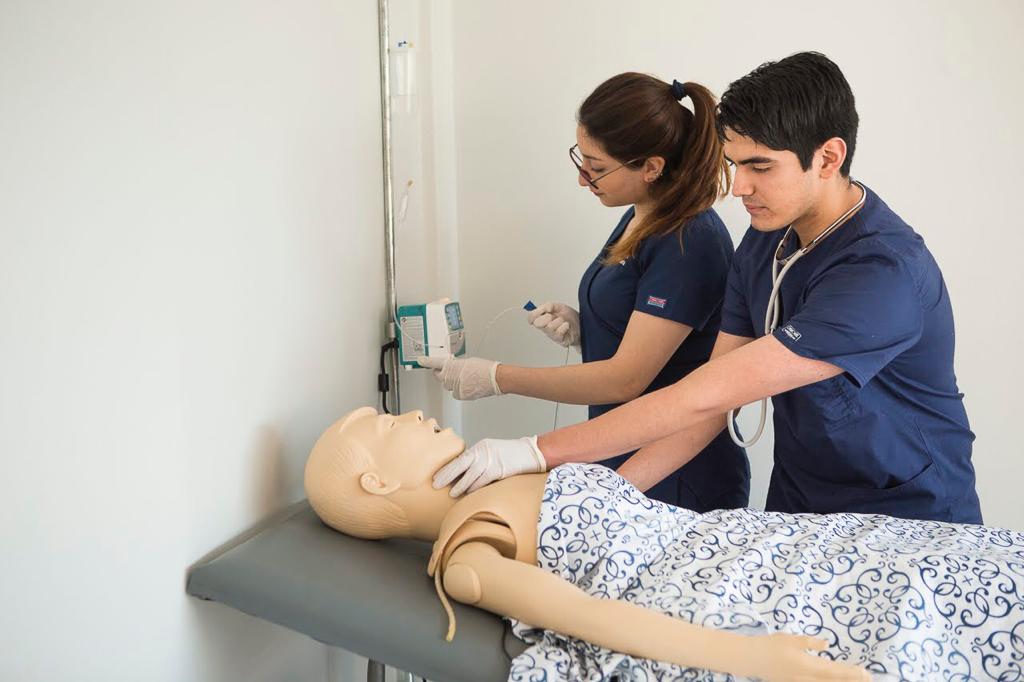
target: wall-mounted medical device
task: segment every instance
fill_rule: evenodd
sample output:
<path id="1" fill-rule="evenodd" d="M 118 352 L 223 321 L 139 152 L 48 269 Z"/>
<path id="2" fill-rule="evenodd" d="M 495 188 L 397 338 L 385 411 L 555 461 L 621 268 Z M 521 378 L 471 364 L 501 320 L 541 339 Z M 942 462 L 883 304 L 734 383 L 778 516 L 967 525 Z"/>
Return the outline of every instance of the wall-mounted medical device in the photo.
<path id="1" fill-rule="evenodd" d="M 425 356 L 435 357 L 460 356 L 465 355 L 465 331 L 459 303 L 444 298 L 437 301 L 421 304 L 400 306 L 398 310 L 399 344 L 399 354 L 400 364 L 407 369 L 422 367 L 416 361 L 416 357 Z"/>

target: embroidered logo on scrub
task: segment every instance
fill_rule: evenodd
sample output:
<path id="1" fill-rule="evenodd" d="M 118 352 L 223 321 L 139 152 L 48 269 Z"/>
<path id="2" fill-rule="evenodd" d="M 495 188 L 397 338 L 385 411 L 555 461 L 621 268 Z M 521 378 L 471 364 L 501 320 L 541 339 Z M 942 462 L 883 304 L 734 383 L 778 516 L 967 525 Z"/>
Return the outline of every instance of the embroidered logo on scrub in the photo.
<path id="1" fill-rule="evenodd" d="M 649 296 L 647 300 L 647 305 L 648 305 L 664 309 L 667 302 L 667 298 L 660 298 L 653 296 Z"/>
<path id="2" fill-rule="evenodd" d="M 791 325 L 786 325 L 780 329 L 790 338 L 794 341 L 798 341 L 803 336 Z"/>

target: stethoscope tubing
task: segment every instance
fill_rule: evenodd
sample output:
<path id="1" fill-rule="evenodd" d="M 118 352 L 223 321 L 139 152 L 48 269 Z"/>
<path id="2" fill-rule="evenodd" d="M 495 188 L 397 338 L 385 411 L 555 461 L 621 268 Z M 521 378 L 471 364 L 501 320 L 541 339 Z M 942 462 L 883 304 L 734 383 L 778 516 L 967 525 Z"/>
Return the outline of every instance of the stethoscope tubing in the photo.
<path id="1" fill-rule="evenodd" d="M 857 181 L 853 181 L 862 191 L 861 199 L 840 216 L 829 226 L 803 247 L 784 259 L 780 257 L 791 233 L 793 232 L 793 225 L 789 226 L 780 241 L 772 261 L 772 288 L 769 298 L 764 321 L 764 332 L 766 336 L 772 334 L 780 322 L 781 307 L 779 301 L 781 285 L 785 276 L 796 262 L 837 229 L 864 205 L 867 195 L 867 189 Z M 760 413 L 758 426 L 753 436 L 747 440 L 742 440 L 736 432 L 735 423 L 736 409 L 730 409 L 727 414 L 727 428 L 734 443 L 740 447 L 747 448 L 753 446 L 762 436 L 766 421 L 768 397 L 760 399 Z"/>

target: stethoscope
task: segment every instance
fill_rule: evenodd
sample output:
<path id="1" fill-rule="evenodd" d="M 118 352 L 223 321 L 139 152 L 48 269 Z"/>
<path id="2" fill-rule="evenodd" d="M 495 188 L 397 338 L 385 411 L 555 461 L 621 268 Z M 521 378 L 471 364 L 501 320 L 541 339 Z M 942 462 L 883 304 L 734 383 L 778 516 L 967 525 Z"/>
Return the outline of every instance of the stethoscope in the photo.
<path id="1" fill-rule="evenodd" d="M 775 252 L 772 264 L 772 279 L 773 285 L 769 298 L 764 321 L 764 333 L 769 336 L 778 327 L 781 310 L 779 299 L 782 280 L 795 263 L 836 230 L 864 205 L 866 198 L 866 188 L 858 182 L 852 181 L 861 189 L 862 194 L 858 202 L 840 216 L 806 245 L 789 256 L 783 257 L 789 236 L 793 231 L 793 225 L 789 226 L 781 239 Z M 727 427 L 734 444 L 744 448 L 751 447 L 759 440 L 763 432 L 766 420 L 768 398 L 761 398 L 760 403 L 760 415 L 758 427 L 751 439 L 744 441 L 737 435 L 734 422 L 736 409 L 730 409 L 727 415 Z"/>

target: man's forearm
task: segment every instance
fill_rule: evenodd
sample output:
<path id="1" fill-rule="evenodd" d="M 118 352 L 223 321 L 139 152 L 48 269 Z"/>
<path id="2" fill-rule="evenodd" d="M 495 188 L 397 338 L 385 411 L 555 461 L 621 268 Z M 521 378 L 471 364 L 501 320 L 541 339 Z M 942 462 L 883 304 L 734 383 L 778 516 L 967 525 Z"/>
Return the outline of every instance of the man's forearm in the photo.
<path id="1" fill-rule="evenodd" d="M 618 469 L 618 473 L 629 481 L 641 491 L 646 491 L 686 464 L 699 454 L 726 426 L 726 415 L 720 415 L 643 447 Z"/>
<path id="2" fill-rule="evenodd" d="M 687 429 L 714 416 L 693 399 L 693 391 L 687 378 L 678 383 L 634 400 L 594 419 L 544 434 L 538 437 L 538 445 L 550 468 L 566 462 L 593 462 L 646 446 L 668 436 Z"/>
<path id="3" fill-rule="evenodd" d="M 720 355 L 671 386 L 641 397 L 595 419 L 538 436 L 538 445 L 549 466 L 570 462 L 596 461 L 642 447 L 678 432 L 689 429 L 702 422 L 725 414 L 729 409 L 839 375 L 843 370 L 839 367 L 823 361 L 800 357 L 769 335 Z"/>

